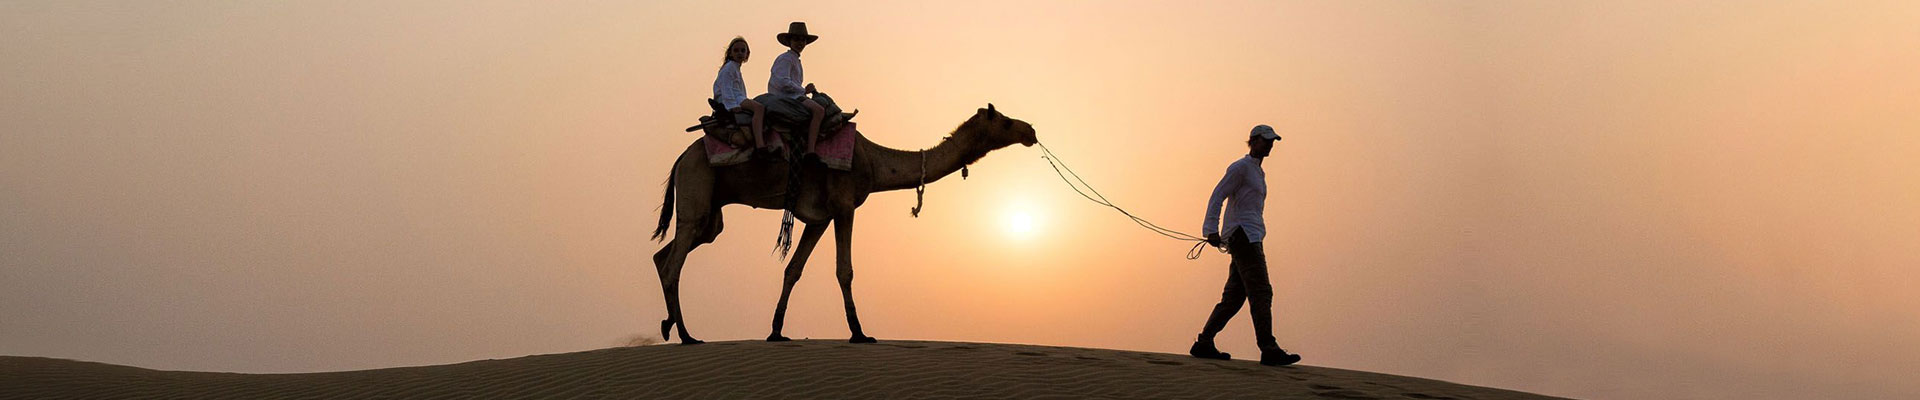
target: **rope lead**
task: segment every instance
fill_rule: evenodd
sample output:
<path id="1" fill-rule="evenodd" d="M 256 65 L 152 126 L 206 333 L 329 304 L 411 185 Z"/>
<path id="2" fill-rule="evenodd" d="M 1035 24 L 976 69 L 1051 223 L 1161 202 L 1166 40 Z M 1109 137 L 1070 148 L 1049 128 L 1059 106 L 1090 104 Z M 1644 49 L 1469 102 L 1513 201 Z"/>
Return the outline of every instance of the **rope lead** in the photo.
<path id="1" fill-rule="evenodd" d="M 1082 179 L 1043 143 L 1037 143 L 1045 155 L 1041 157 L 1047 160 L 1056 173 L 1065 182 L 1078 194 L 1094 203 L 1114 209 L 1129 218 L 1137 224 L 1155 233 L 1177 240 L 1198 242 L 1187 252 L 1186 258 L 1193 261 L 1205 252 L 1201 249 L 1208 244 L 1205 238 L 1196 236 L 1165 228 L 1137 216 L 1115 205 Z M 1223 247 L 1216 248 L 1223 253 L 1227 253 L 1227 249 Z M 1083 185 L 1086 190 L 1082 190 Z"/>

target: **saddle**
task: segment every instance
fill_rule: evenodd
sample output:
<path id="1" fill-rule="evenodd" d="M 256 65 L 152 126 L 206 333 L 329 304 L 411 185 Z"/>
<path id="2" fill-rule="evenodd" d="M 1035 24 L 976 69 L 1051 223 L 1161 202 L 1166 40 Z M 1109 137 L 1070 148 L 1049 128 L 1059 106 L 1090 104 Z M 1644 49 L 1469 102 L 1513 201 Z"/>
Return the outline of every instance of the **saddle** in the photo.
<path id="1" fill-rule="evenodd" d="M 750 131 L 753 115 L 751 110 L 730 111 L 716 100 L 707 99 L 713 114 L 700 117 L 699 124 L 686 128 L 686 132 L 703 131 L 703 145 L 711 166 L 724 166 L 744 163 L 752 158 Z M 857 134 L 856 125 L 850 120 L 859 113 L 840 113 L 837 106 L 827 107 L 830 117 L 822 120 L 821 136 L 815 144 L 813 151 L 825 165 L 832 169 L 846 171 L 851 167 L 852 150 Z M 786 153 L 789 159 L 797 160 L 800 152 L 796 151 L 805 140 L 799 135 L 806 131 L 807 117 L 782 116 L 780 112 L 769 112 L 762 140 L 778 152 Z M 827 99 L 823 106 L 832 103 L 830 98 L 818 96 Z"/>
<path id="2" fill-rule="evenodd" d="M 765 119 L 768 127 L 775 130 L 783 130 L 793 132 L 805 132 L 812 117 L 808 110 L 797 99 L 769 93 L 759 96 L 755 100 L 763 105 L 768 113 Z M 850 120 L 857 112 L 848 115 L 830 95 L 816 91 L 810 98 L 824 110 L 820 128 L 823 135 L 837 131 L 840 125 Z"/>

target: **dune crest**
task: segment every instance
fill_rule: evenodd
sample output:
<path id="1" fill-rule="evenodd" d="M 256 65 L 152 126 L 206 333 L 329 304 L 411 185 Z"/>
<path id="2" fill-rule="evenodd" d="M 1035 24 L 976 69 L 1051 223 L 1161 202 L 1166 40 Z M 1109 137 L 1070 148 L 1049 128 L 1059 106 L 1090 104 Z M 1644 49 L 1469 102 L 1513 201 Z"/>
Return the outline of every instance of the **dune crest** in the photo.
<path id="1" fill-rule="evenodd" d="M 0 357 L 0 398 L 616 398 L 1038 398 L 1304 398 L 1367 399 L 1544 399 L 1548 396 L 1417 378 L 1311 366 L 1267 367 L 1245 360 L 1223 361 L 1197 359 L 1183 355 L 1081 348 L 954 342 L 898 341 L 856 345 L 839 340 L 805 340 L 780 343 L 753 341 L 717 342 L 687 346 L 673 345 L 629 347 L 434 366 L 301 374 L 252 374 L 165 371 L 87 362 L 31 357 Z"/>

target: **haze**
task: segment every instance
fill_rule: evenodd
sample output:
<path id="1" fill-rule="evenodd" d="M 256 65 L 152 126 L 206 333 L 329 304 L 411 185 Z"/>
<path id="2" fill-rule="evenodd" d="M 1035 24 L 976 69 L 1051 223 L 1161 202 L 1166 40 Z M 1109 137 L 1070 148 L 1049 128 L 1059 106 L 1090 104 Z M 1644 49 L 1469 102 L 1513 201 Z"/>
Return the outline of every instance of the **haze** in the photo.
<path id="1" fill-rule="evenodd" d="M 695 136 L 679 131 L 700 115 L 727 39 L 744 35 L 755 53 L 743 70 L 749 89 L 762 89 L 787 21 L 802 20 L 823 39 L 806 50 L 807 78 L 860 114 L 861 131 L 878 143 L 908 150 L 929 146 L 986 103 L 1036 126 L 1040 138 L 1111 199 L 1160 225 L 1195 233 L 1209 192 L 1253 124 L 1273 124 L 1285 137 L 1267 161 L 1269 252 L 1279 342 L 1314 364 L 1585 398 L 1895 398 L 1920 396 L 1910 375 L 1920 353 L 1920 112 L 1920 7 L 1908 2 L 1210 2 L 767 3 L 308 2 L 304 3 L 0 1 L 0 322 L 0 354 L 60 357 L 161 369 L 254 372 L 328 371 L 446 363 L 603 348 L 652 330 L 665 315 L 648 239 L 671 161 Z M 910 218 L 911 192 L 878 193 L 863 207 L 855 234 L 856 296 L 867 333 L 888 338 L 1026 343 L 1181 353 L 1193 340 L 1226 275 L 1224 254 L 1184 261 L 1187 244 L 1156 236 L 1072 194 L 1032 148 L 1009 147 L 928 188 L 921 217 Z M 690 256 L 682 290 L 689 327 L 707 341 L 764 338 L 783 265 L 771 254 L 779 213 L 729 206 L 724 236 Z M 827 239 L 796 291 L 785 333 L 796 338 L 846 337 Z M 1244 315 L 1220 336 L 1224 351 L 1256 354 Z"/>

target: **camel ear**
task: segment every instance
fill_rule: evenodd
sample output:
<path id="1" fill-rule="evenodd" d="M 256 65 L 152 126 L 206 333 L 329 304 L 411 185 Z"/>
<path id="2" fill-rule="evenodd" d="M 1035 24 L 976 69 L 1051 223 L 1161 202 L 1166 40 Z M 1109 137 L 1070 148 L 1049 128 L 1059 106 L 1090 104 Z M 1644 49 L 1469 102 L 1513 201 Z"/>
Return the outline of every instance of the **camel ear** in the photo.
<path id="1" fill-rule="evenodd" d="M 989 103 L 987 109 L 986 107 L 986 112 L 990 121 L 997 119 L 998 115 L 997 111 L 995 109 L 993 104 Z"/>

